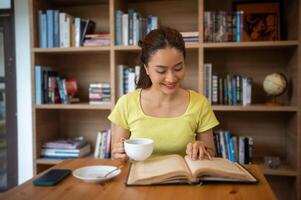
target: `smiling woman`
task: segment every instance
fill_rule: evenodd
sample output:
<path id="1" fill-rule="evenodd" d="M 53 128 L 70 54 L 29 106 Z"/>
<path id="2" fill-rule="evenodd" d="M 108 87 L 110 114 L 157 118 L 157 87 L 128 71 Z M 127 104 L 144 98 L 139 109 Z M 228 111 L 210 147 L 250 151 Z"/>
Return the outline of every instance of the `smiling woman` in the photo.
<path id="1" fill-rule="evenodd" d="M 212 132 L 212 128 L 218 124 L 210 105 L 205 97 L 192 90 L 185 90 L 180 86 L 185 77 L 185 44 L 181 35 L 177 30 L 169 28 L 160 28 L 150 32 L 141 43 L 141 61 L 143 65 L 137 87 L 138 89 L 121 97 L 118 101 L 109 118 L 113 124 L 113 140 L 112 157 L 115 159 L 128 160 L 122 141 L 125 138 L 149 138 L 154 140 L 154 147 L 153 156 L 171 154 L 178 154 L 183 156 L 187 153 L 191 159 L 202 159 L 205 157 L 211 158 L 215 153 Z"/>

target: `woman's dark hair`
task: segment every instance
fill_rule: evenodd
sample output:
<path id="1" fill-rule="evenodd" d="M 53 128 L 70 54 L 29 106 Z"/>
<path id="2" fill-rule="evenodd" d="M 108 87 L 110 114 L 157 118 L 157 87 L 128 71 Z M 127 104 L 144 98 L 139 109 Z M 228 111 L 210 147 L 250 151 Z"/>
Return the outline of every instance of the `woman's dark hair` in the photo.
<path id="1" fill-rule="evenodd" d="M 143 66 L 141 66 L 140 74 L 139 79 L 137 84 L 137 88 L 141 88 L 144 89 L 149 88 L 152 84 L 152 83 L 149 77 L 146 73 L 146 71 L 143 65 L 147 66 L 150 56 L 154 54 L 157 50 L 163 49 L 167 47 L 175 48 L 178 49 L 183 55 L 185 59 L 186 54 L 185 49 L 185 45 L 184 41 L 180 32 L 174 29 L 166 27 L 161 27 L 163 28 L 155 29 L 148 33 L 142 42 L 139 42 L 139 46 L 142 48 L 140 58 L 140 60 Z"/>

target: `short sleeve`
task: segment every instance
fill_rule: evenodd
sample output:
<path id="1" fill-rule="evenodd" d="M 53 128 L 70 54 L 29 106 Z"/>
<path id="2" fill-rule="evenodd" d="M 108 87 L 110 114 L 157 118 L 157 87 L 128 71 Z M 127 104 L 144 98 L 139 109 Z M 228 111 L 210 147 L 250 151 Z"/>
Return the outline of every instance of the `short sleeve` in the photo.
<path id="1" fill-rule="evenodd" d="M 114 108 L 108 117 L 109 120 L 113 123 L 125 129 L 129 129 L 128 120 L 128 104 L 127 99 L 125 94 L 124 96 L 120 97 L 116 104 Z"/>
<path id="2" fill-rule="evenodd" d="M 204 100 L 203 100 L 199 115 L 198 124 L 197 133 L 203 132 L 208 130 L 218 125 L 219 123 L 217 119 L 216 118 L 211 106 L 205 97 Z"/>

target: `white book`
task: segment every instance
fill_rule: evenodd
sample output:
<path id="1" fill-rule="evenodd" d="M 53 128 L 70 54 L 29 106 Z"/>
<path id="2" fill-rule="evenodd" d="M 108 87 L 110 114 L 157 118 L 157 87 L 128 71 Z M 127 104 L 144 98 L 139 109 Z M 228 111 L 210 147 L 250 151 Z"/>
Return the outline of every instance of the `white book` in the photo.
<path id="1" fill-rule="evenodd" d="M 101 142 L 101 132 L 98 132 L 97 135 L 97 139 L 96 140 L 94 154 L 94 158 L 99 158 L 99 150 Z"/>
<path id="2" fill-rule="evenodd" d="M 128 80 L 128 92 L 132 92 L 136 89 L 135 78 L 135 72 L 132 68 L 130 71 L 129 69 Z"/>
<path id="3" fill-rule="evenodd" d="M 242 105 L 249 105 L 251 104 L 252 88 L 252 79 L 247 77 L 243 77 L 242 80 Z"/>
<path id="4" fill-rule="evenodd" d="M 60 42 L 60 47 L 65 47 L 65 41 L 64 39 L 65 35 L 64 37 L 65 33 L 65 27 L 66 13 L 61 12 L 60 14 L 59 12 L 59 26 Z"/>
<path id="5" fill-rule="evenodd" d="M 79 47 L 81 46 L 80 43 L 80 38 L 81 40 L 80 35 L 80 29 L 81 19 L 79 17 L 75 17 L 74 20 L 75 29 L 75 33 L 73 34 L 75 34 L 74 39 L 75 37 L 75 47 Z"/>
<path id="6" fill-rule="evenodd" d="M 128 34 L 129 30 L 128 29 L 128 14 L 126 13 L 122 15 L 122 39 L 123 45 L 127 46 L 128 44 L 128 36 L 129 38 Z"/>

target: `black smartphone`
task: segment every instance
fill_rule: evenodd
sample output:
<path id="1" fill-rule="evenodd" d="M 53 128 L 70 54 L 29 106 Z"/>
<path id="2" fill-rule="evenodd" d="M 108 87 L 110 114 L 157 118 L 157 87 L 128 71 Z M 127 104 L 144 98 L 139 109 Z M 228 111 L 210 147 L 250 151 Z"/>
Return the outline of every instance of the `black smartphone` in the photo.
<path id="1" fill-rule="evenodd" d="M 33 185 L 38 186 L 51 186 L 55 185 L 65 178 L 66 177 L 71 174 L 71 170 L 67 169 L 52 169 L 50 170 L 33 181 Z"/>

